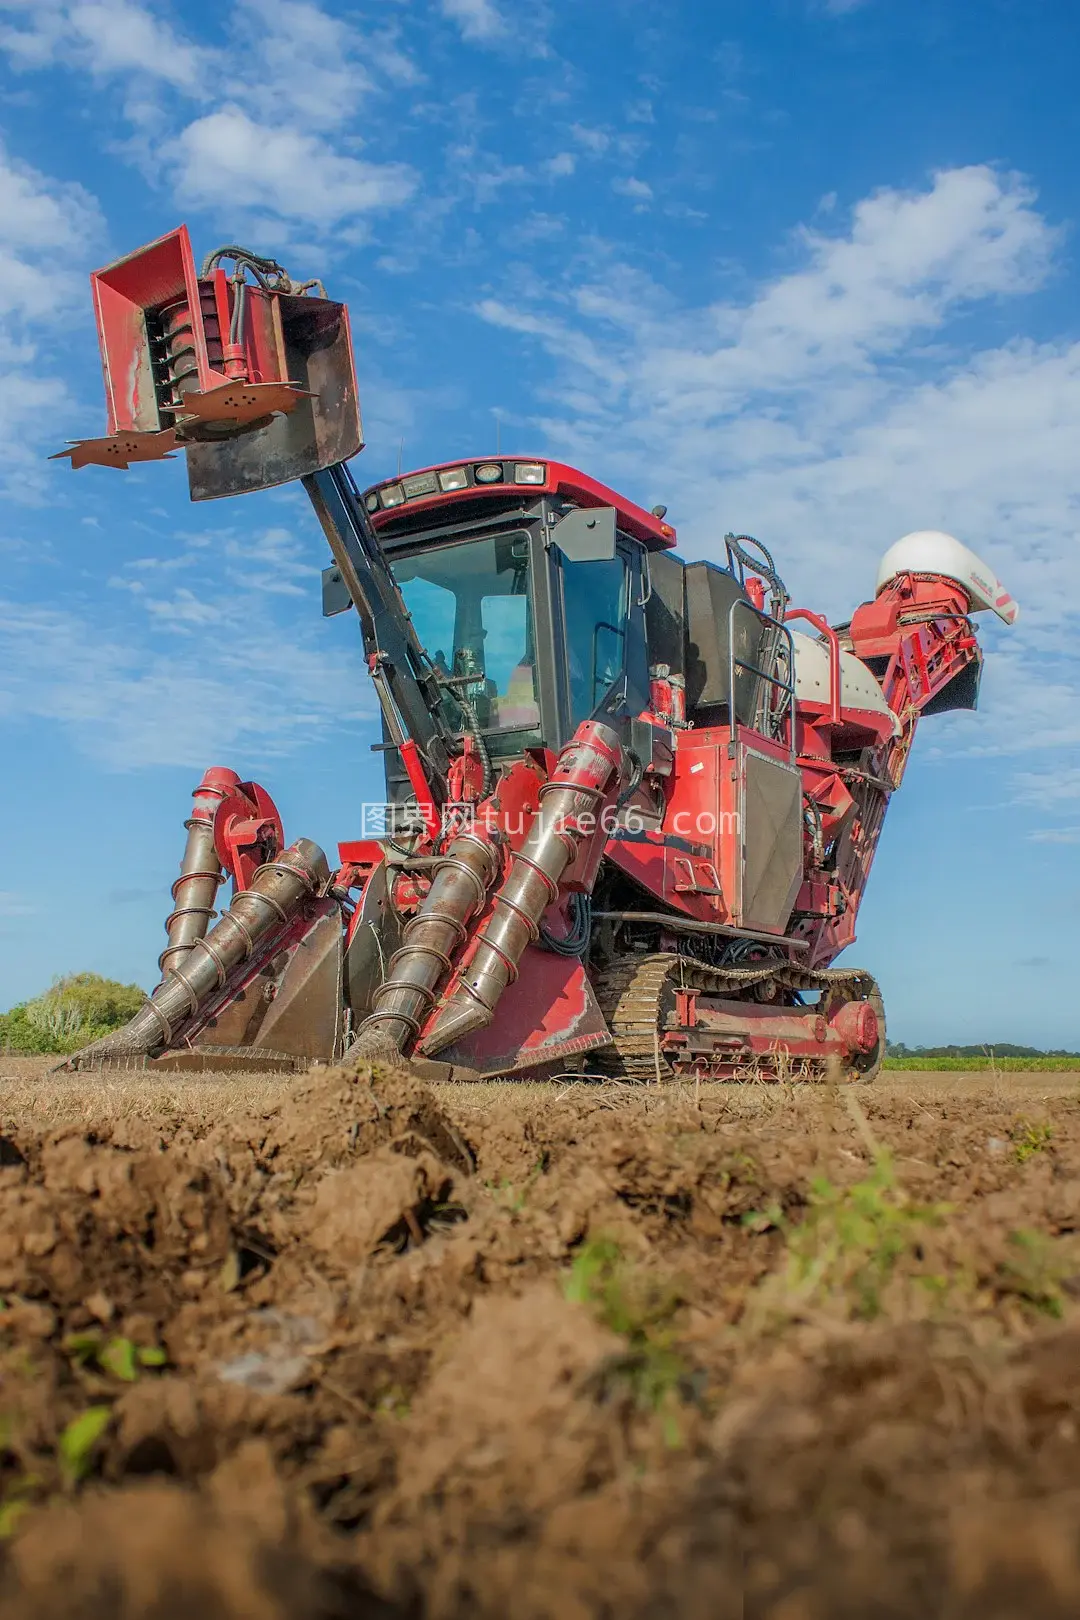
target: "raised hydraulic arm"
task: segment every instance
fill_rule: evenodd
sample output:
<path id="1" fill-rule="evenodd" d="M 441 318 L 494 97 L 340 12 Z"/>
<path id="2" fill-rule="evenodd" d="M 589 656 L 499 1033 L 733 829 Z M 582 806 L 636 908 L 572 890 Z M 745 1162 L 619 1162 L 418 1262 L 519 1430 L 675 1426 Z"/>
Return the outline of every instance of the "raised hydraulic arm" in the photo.
<path id="1" fill-rule="evenodd" d="M 402 752 L 414 788 L 424 795 L 414 772 L 417 759 L 422 766 L 425 782 L 435 806 L 443 804 L 448 796 L 447 775 L 455 738 L 443 715 L 444 692 L 430 658 L 418 640 L 402 596 L 366 512 L 349 468 L 343 463 L 307 476 L 302 480 L 323 529 L 335 563 L 359 617 L 367 659 L 391 740 Z"/>

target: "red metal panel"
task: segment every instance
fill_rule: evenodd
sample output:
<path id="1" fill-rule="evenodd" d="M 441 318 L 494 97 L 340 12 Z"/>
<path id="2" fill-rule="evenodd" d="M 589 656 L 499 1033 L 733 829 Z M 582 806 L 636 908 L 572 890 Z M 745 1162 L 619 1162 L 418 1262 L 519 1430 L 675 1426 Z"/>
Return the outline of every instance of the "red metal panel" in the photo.
<path id="1" fill-rule="evenodd" d="M 641 886 L 681 914 L 708 922 L 728 922 L 731 898 L 736 894 L 737 863 L 741 852 L 737 793 L 732 764 L 727 760 L 727 729 L 676 732 L 676 751 L 663 828 L 609 839 L 605 852 L 608 858 Z"/>
<path id="2" fill-rule="evenodd" d="M 156 432 L 162 426 L 153 382 L 143 309 L 103 281 L 92 278 L 107 408 L 107 431 L 109 435 L 130 430 Z"/>
<path id="3" fill-rule="evenodd" d="M 243 363 L 246 375 L 250 380 L 264 382 L 289 381 L 279 298 L 266 296 L 260 289 L 247 288 L 247 316 L 243 333 L 244 349 Z"/>
<path id="4" fill-rule="evenodd" d="M 678 732 L 675 765 L 664 829 L 673 842 L 667 856 L 663 899 L 707 921 L 726 921 L 730 910 L 724 899 L 734 892 L 724 879 L 725 845 L 730 841 L 721 814 L 721 781 L 727 759 L 715 733 Z M 696 746 L 689 740 L 697 736 L 702 740 Z"/>
<path id="5" fill-rule="evenodd" d="M 152 379 L 145 313 L 184 297 L 193 312 L 192 329 L 200 390 L 225 379 L 210 369 L 201 317 L 198 280 L 188 230 L 183 226 L 141 249 L 92 274 L 91 283 L 99 334 L 108 411 L 109 433 L 132 430 L 157 432 L 162 426 Z"/>
<path id="6" fill-rule="evenodd" d="M 530 945 L 523 954 L 517 980 L 508 985 L 500 996 L 494 1022 L 485 1029 L 476 1030 L 439 1054 L 439 1060 L 475 1069 L 485 1075 L 510 1074 L 554 1063 L 611 1043 L 610 1033 L 580 962 Z"/>

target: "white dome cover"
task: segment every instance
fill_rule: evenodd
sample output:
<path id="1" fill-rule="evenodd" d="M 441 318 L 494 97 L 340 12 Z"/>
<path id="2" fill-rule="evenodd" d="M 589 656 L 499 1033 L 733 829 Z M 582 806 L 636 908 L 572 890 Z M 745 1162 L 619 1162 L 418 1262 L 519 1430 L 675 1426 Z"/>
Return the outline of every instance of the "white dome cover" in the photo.
<path id="1" fill-rule="evenodd" d="M 900 735 L 901 723 L 890 708 L 880 686 L 870 669 L 852 653 L 840 650 L 841 708 L 854 711 L 862 710 L 889 717 L 893 736 Z M 828 703 L 831 691 L 829 647 L 822 641 L 800 631 L 791 630 L 795 662 L 795 691 L 797 700 Z"/>
<path id="2" fill-rule="evenodd" d="M 897 576 L 904 573 L 939 575 L 959 583 L 967 593 L 972 611 L 991 610 L 1008 625 L 1014 623 L 1019 615 L 1019 607 L 990 569 L 978 556 L 954 537 L 941 531 L 917 531 L 904 536 L 887 550 L 879 567 L 876 589 L 878 593 Z"/>

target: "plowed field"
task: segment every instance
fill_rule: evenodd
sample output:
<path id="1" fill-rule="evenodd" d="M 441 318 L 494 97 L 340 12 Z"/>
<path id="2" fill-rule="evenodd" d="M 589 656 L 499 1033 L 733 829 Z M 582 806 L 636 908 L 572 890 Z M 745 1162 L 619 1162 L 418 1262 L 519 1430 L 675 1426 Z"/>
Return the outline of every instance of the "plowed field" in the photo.
<path id="1" fill-rule="evenodd" d="M 44 1076 L 45 1063 L 0 1059 L 0 1591 L 5 1620 L 329 1620 L 380 1616 L 438 1620 L 999 1620 L 1080 1614 L 1080 1076 L 885 1076 L 873 1087 L 630 1088 L 576 1085 L 426 1088 L 404 1071 L 320 1070 L 292 1081 Z"/>

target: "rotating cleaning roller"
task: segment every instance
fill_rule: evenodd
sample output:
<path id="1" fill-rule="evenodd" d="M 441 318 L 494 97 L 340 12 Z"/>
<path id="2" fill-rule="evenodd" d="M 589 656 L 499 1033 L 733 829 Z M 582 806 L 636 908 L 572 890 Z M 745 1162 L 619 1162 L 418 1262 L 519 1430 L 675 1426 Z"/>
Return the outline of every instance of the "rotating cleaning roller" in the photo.
<path id="1" fill-rule="evenodd" d="M 345 1059 L 402 1053 L 412 1042 L 434 1003 L 437 987 L 452 968 L 452 953 L 467 939 L 467 921 L 482 909 L 499 869 L 499 853 L 486 829 L 459 832 L 436 868 L 431 887 L 418 912 L 406 926 L 401 947 L 390 960 L 387 977 L 374 996 L 373 1012 L 364 1020 Z"/>
<path id="2" fill-rule="evenodd" d="M 492 1021 L 496 1005 L 506 986 L 517 978 L 518 965 L 526 946 L 538 939 L 541 916 L 559 895 L 561 878 L 586 840 L 605 837 L 596 812 L 623 777 L 624 755 L 617 732 L 599 722 L 585 721 L 560 755 L 550 779 L 539 790 L 540 805 L 522 848 L 514 856 L 509 873 L 497 896 L 490 916 L 478 934 L 475 952 L 459 972 L 444 1004 L 418 1048 L 431 1056 Z"/>
<path id="3" fill-rule="evenodd" d="M 219 804 L 240 785 L 240 777 L 228 768 L 212 767 L 206 771 L 199 785 L 193 792 L 192 814 L 184 823 L 188 835 L 179 876 L 172 886 L 174 909 L 165 922 L 169 942 L 157 960 L 163 980 L 186 957 L 195 943 L 204 936 L 214 915 L 214 904 L 219 886 L 224 881 L 222 865 L 215 845 L 214 822 Z"/>
<path id="4" fill-rule="evenodd" d="M 171 1045 L 180 1026 L 203 1006 L 211 994 L 225 986 L 230 973 L 250 957 L 258 945 L 288 923 L 305 901 L 315 896 L 329 881 L 329 866 L 321 848 L 309 840 L 299 839 L 277 859 L 265 864 L 255 873 L 250 887 L 236 893 L 227 911 L 204 938 L 192 942 L 182 967 L 173 967 L 143 1006 L 125 1026 L 74 1054 L 65 1067 L 88 1067 L 111 1059 L 148 1055 Z"/>

